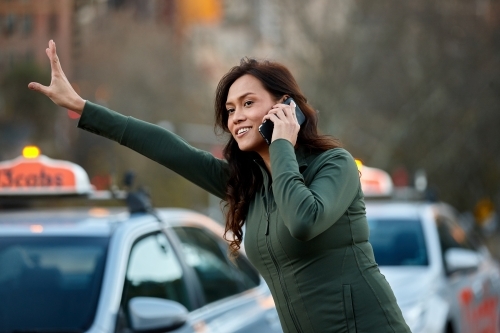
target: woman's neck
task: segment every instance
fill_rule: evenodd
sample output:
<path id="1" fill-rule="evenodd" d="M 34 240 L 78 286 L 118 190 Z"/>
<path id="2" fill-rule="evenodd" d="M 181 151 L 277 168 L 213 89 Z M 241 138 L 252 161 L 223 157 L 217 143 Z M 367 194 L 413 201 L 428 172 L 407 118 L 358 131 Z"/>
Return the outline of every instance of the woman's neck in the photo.
<path id="1" fill-rule="evenodd" d="M 262 159 L 269 173 L 271 174 L 271 170 L 270 157 L 269 150 L 268 148 L 262 151 L 259 151 L 258 153 Z"/>

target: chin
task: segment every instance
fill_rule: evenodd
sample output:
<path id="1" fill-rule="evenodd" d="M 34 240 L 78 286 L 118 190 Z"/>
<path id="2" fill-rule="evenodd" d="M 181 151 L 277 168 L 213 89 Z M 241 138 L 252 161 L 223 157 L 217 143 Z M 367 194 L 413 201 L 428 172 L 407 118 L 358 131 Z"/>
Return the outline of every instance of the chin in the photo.
<path id="1" fill-rule="evenodd" d="M 250 144 L 247 142 L 240 142 L 236 141 L 239 149 L 242 151 L 250 151 L 254 150 L 252 149 L 254 145 Z"/>
<path id="2" fill-rule="evenodd" d="M 238 146 L 241 151 L 248 152 L 259 152 L 263 150 L 264 149 L 268 149 L 268 147 L 267 142 L 266 144 L 263 140 L 261 144 L 256 144 L 250 145 L 246 144 L 238 144 Z"/>
<path id="3" fill-rule="evenodd" d="M 242 151 L 246 151 L 244 152 L 251 151 L 252 151 L 252 149 L 248 149 L 250 148 L 245 145 L 238 144 L 238 146 L 241 152 Z"/>
<path id="4" fill-rule="evenodd" d="M 233 138 L 236 142 L 238 144 L 238 148 L 242 151 L 247 152 L 258 152 L 264 149 L 268 148 L 268 146 L 264 139 L 260 136 L 260 132 L 258 137 L 255 136 L 243 138 L 241 140 L 237 140 L 237 139 L 233 137 Z"/>

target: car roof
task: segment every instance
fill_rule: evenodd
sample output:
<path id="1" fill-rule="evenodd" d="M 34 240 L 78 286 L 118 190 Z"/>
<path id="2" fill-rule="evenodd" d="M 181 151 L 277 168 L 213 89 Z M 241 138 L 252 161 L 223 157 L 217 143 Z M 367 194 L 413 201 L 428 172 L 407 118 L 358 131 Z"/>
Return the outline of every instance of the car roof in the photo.
<path id="1" fill-rule="evenodd" d="M 76 208 L 41 209 L 10 211 L 0 211 L 0 236 L 15 235 L 26 236 L 43 234 L 45 236 L 110 236 L 116 228 L 122 225 L 144 221 L 145 217 L 149 222 L 155 220 L 152 215 L 145 213 L 130 214 L 125 207 L 108 208 L 96 207 Z M 165 226 L 194 225 L 209 229 L 217 234 L 222 235 L 224 230 L 220 225 L 205 215 L 187 209 L 177 208 L 161 208 L 156 210 L 160 218 L 165 222 Z"/>
<path id="2" fill-rule="evenodd" d="M 421 201 L 411 201 L 373 200 L 368 200 L 365 202 L 366 206 L 366 212 L 368 218 L 378 218 L 382 217 L 387 218 L 396 218 L 415 219 L 420 217 L 424 210 L 431 208 L 435 204 Z"/>
<path id="3" fill-rule="evenodd" d="M 128 214 L 125 209 L 89 208 L 80 208 L 42 209 L 7 211 L 0 212 L 0 235 L 27 235 L 43 233 L 45 235 L 68 235 L 109 236 L 113 229 L 112 225 L 117 222 L 126 219 Z"/>
<path id="4" fill-rule="evenodd" d="M 158 208 L 157 210 L 158 214 L 162 220 L 166 222 L 167 225 L 172 227 L 181 226 L 193 226 L 205 228 L 220 236 L 223 236 L 225 230 L 222 224 L 215 221 L 211 218 L 198 212 L 187 209 L 177 208 Z"/>

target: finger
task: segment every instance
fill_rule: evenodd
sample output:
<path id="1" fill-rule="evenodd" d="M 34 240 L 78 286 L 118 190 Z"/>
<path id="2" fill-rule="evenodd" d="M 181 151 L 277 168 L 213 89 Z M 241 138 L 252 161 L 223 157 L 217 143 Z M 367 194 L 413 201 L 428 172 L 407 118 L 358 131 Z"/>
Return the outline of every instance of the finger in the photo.
<path id="1" fill-rule="evenodd" d="M 273 122 L 280 121 L 280 118 L 276 115 L 277 114 L 273 112 L 272 114 L 271 112 L 269 113 L 268 114 L 264 116 L 262 121 L 264 122 L 265 120 L 269 120 Z"/>
<path id="2" fill-rule="evenodd" d="M 291 116 L 293 116 L 295 112 L 295 109 L 290 106 L 292 105 L 284 104 L 277 104 L 273 107 L 276 109 L 281 109 L 286 117 Z"/>
<path id="3" fill-rule="evenodd" d="M 284 121 L 288 119 L 287 110 L 286 112 L 284 108 L 280 108 L 275 110 L 277 111 L 272 114 L 274 114 L 280 119 Z"/>
<path id="4" fill-rule="evenodd" d="M 282 121 L 274 112 L 273 114 L 269 114 L 264 117 L 264 120 L 269 120 L 276 124 L 278 122 L 282 122 Z"/>
<path id="5" fill-rule="evenodd" d="M 277 114 L 275 113 L 279 112 L 280 109 L 278 108 L 273 108 L 275 109 L 271 109 L 268 113 L 269 114 Z"/>
<path id="6" fill-rule="evenodd" d="M 296 113 L 296 104 L 292 99 L 292 103 L 291 101 L 290 105 L 292 112 L 293 117 L 296 123 L 297 122 L 298 124 L 298 121 Z"/>
<path id="7" fill-rule="evenodd" d="M 277 104 L 273 106 L 273 110 L 284 110 L 289 107 L 287 104 L 284 104 L 281 103 Z"/>
<path id="8" fill-rule="evenodd" d="M 63 73 L 62 68 L 60 64 L 60 62 L 56 52 L 56 47 L 55 42 L 52 41 L 54 40 L 50 40 L 49 43 L 49 47 L 47 51 L 50 60 L 51 68 L 53 74 L 61 74 Z"/>
<path id="9" fill-rule="evenodd" d="M 46 95 L 48 95 L 49 89 L 49 87 L 39 84 L 41 83 L 34 82 L 32 82 L 28 84 L 28 88 L 32 90 L 40 92 Z"/>
<path id="10" fill-rule="evenodd" d="M 285 115 L 291 114 L 291 109 L 289 105 L 283 104 L 276 107 L 275 107 L 268 112 L 271 113 L 282 113 Z"/>
<path id="11" fill-rule="evenodd" d="M 276 116 L 277 119 L 280 119 L 280 117 L 278 113 L 282 110 L 280 109 L 271 109 L 265 117 L 264 115 L 263 122 L 266 119 L 270 119 L 272 114 L 273 115 Z M 284 115 L 282 115 L 283 119 L 286 118 Z"/>

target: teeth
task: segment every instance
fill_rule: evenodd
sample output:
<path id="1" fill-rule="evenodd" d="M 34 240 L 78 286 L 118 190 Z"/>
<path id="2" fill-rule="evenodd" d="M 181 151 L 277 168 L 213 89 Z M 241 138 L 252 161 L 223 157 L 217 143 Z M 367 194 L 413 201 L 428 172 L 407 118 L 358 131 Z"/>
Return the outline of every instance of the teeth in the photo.
<path id="1" fill-rule="evenodd" d="M 243 128 L 239 129 L 237 133 L 238 135 L 246 132 L 250 130 L 250 129 L 248 126 L 247 128 Z"/>

